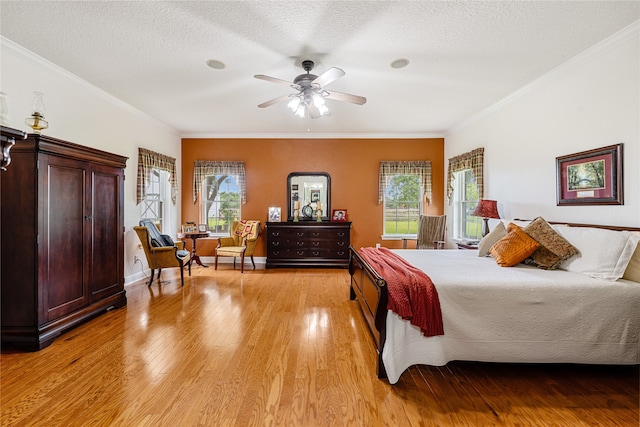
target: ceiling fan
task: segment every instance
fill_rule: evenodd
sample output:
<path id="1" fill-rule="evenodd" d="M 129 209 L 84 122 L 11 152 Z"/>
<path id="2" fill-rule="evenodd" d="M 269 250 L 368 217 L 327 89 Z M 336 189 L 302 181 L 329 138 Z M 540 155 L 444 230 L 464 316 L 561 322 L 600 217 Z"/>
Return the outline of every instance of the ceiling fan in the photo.
<path id="1" fill-rule="evenodd" d="M 288 107 L 299 117 L 303 118 L 308 114 L 309 117 L 315 119 L 328 114 L 329 110 L 325 103 L 324 99 L 330 99 L 338 101 L 350 102 L 355 104 L 362 105 L 366 103 L 365 97 L 340 92 L 326 90 L 324 87 L 346 74 L 341 68 L 332 67 L 318 76 L 310 73 L 314 66 L 314 62 L 310 60 L 303 60 L 302 66 L 306 73 L 298 75 L 292 82 L 260 74 L 254 76 L 255 78 L 276 83 L 285 84 L 299 91 L 294 94 L 284 95 L 258 105 L 259 108 L 265 108 L 278 103 L 283 102 L 288 100 Z"/>

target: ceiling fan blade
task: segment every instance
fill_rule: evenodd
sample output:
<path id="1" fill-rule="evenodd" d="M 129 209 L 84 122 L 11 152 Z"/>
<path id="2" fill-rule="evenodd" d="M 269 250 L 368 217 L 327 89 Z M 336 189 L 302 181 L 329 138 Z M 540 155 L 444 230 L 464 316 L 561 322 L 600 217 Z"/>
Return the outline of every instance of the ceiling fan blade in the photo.
<path id="1" fill-rule="evenodd" d="M 277 98 L 265 102 L 258 105 L 259 108 L 265 108 L 275 104 L 278 103 L 286 101 L 290 99 L 290 95 L 284 95 Z"/>
<path id="2" fill-rule="evenodd" d="M 314 79 L 311 83 L 316 84 L 321 88 L 327 85 L 341 77 L 345 75 L 345 73 L 341 68 L 332 67 Z"/>
<path id="3" fill-rule="evenodd" d="M 258 75 L 254 75 L 255 78 L 267 81 L 282 84 L 286 84 L 284 85 L 290 86 L 295 85 L 291 82 L 276 78 L 260 74 L 256 74 Z"/>
<path id="4" fill-rule="evenodd" d="M 365 97 L 334 91 L 325 91 L 329 94 L 325 96 L 325 98 L 339 101 L 348 102 L 360 105 L 364 105 L 367 101 Z"/>

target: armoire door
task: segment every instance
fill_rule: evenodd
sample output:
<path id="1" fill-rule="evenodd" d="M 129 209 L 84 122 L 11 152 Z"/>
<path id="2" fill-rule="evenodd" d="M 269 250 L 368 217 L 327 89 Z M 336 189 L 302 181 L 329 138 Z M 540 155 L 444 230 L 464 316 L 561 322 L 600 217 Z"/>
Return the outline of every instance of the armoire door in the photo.
<path id="1" fill-rule="evenodd" d="M 41 180 L 39 197 L 42 202 L 39 218 L 38 252 L 39 256 L 39 295 L 41 302 L 43 322 L 51 321 L 86 306 L 89 302 L 88 277 L 85 253 L 89 242 L 87 230 L 86 206 L 88 183 L 88 167 L 86 162 L 48 155 L 40 155 L 39 170 Z"/>
<path id="2" fill-rule="evenodd" d="M 90 270 L 89 287 L 91 295 L 91 301 L 99 300 L 115 294 L 124 289 L 124 268 L 123 251 L 124 243 L 123 232 L 124 174 L 122 169 L 101 165 L 93 165 L 91 175 L 91 247 L 89 265 Z"/>

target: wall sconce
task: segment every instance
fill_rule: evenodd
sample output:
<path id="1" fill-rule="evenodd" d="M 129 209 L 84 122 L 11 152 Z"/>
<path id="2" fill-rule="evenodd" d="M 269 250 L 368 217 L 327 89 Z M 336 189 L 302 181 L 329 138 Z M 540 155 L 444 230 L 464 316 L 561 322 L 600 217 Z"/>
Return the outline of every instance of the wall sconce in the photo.
<path id="1" fill-rule="evenodd" d="M 34 98 L 32 106 L 33 111 L 31 117 L 25 119 L 25 124 L 33 129 L 34 133 L 39 134 L 41 133 L 41 130 L 48 128 L 48 122 L 44 120 L 45 108 L 43 98 L 43 93 L 39 92 L 34 92 Z"/>

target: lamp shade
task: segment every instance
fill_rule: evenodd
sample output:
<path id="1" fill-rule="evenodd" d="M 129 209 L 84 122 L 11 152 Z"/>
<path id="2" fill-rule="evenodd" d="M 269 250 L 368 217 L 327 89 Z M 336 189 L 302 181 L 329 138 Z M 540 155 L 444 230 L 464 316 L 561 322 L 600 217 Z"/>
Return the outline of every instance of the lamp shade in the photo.
<path id="1" fill-rule="evenodd" d="M 474 211 L 470 213 L 471 216 L 475 216 L 485 218 L 494 218 L 498 219 L 500 218 L 497 207 L 497 202 L 494 200 L 489 200 L 481 199 L 478 203 Z"/>

